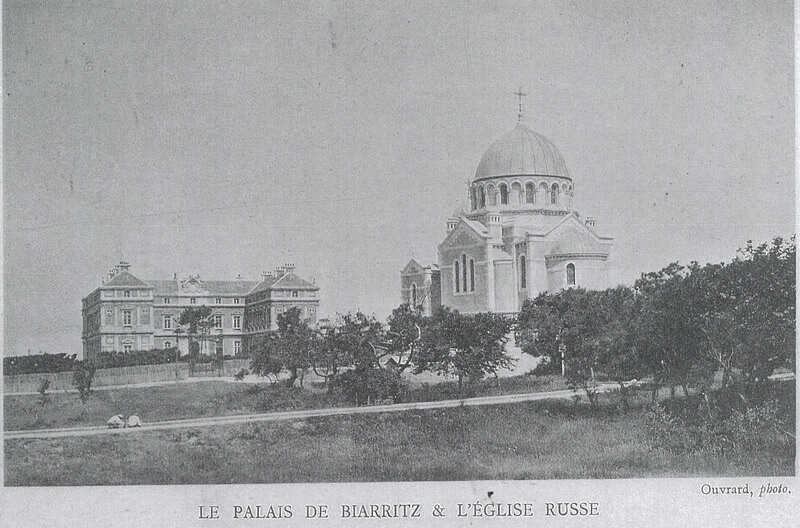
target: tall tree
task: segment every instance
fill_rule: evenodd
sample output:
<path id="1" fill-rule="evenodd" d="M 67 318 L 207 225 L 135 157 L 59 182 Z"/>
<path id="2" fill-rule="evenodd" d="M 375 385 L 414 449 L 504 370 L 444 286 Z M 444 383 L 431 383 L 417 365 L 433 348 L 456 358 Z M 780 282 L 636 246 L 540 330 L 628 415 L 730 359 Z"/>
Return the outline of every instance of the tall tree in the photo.
<path id="1" fill-rule="evenodd" d="M 459 391 L 463 389 L 463 379 L 479 379 L 488 374 L 496 374 L 499 369 L 511 366 L 513 361 L 505 351 L 505 346 L 513 325 L 513 320 L 498 314 L 488 313 L 480 313 L 472 315 L 463 315 L 456 311 L 448 308 L 439 308 L 426 324 L 421 340 L 415 369 L 417 373 L 428 370 L 442 374 L 454 375 L 457 379 Z"/>
<path id="2" fill-rule="evenodd" d="M 413 364 L 417 356 L 422 335 L 422 330 L 424 323 L 420 308 L 413 307 L 407 302 L 394 309 L 388 320 L 387 337 L 388 341 L 387 350 L 397 358 L 399 372 L 403 372 Z"/>
<path id="3" fill-rule="evenodd" d="M 317 346 L 318 335 L 301 316 L 300 308 L 294 306 L 277 317 L 277 330 L 271 332 L 265 337 L 253 343 L 252 352 L 251 370 L 255 373 L 263 375 L 276 374 L 283 370 L 288 371 L 290 375 L 286 382 L 287 387 L 292 387 L 300 375 L 311 366 L 311 359 L 314 351 Z"/>
<path id="4" fill-rule="evenodd" d="M 203 343 L 207 337 L 212 325 L 211 317 L 212 311 L 209 306 L 193 306 L 183 310 L 180 315 L 178 323 L 182 326 L 187 326 L 187 334 L 189 341 L 189 351 L 191 355 L 200 348 L 192 343 L 199 339 Z"/>

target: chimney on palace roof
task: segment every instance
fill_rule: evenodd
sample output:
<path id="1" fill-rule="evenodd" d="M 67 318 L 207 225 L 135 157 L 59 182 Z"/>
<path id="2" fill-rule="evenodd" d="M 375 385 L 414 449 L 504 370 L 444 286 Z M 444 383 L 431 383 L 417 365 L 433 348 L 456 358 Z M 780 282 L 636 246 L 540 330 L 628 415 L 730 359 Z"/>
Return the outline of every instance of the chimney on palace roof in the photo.
<path id="1" fill-rule="evenodd" d="M 117 267 L 120 271 L 125 271 L 127 272 L 129 270 L 130 266 L 129 262 L 125 261 L 120 261 L 120 262 L 117 266 Z"/>
<path id="2" fill-rule="evenodd" d="M 286 273 L 291 272 L 293 272 L 295 269 L 295 264 L 293 263 L 286 263 L 283 268 Z"/>
<path id="3" fill-rule="evenodd" d="M 284 269 L 281 267 L 278 267 L 274 268 L 274 275 L 276 279 L 282 277 L 284 273 Z"/>

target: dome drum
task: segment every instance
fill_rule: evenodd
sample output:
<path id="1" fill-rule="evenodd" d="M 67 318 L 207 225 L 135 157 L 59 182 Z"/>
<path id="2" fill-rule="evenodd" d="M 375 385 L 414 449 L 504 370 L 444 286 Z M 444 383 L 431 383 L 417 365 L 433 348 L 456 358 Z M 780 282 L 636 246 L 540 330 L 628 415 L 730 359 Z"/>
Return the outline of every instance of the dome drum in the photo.
<path id="1" fill-rule="evenodd" d="M 573 188 L 571 179 L 564 177 L 523 176 L 495 177 L 490 180 L 474 181 L 470 187 L 469 194 L 470 210 L 474 212 L 489 207 L 523 209 L 554 209 L 568 211 L 571 207 Z"/>

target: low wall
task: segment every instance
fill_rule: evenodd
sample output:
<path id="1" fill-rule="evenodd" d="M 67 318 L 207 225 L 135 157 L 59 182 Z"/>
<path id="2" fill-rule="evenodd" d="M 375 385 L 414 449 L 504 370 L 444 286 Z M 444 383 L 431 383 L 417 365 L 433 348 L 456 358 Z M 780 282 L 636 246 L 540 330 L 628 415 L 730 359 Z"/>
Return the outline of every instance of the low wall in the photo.
<path id="1" fill-rule="evenodd" d="M 92 387 L 99 387 L 146 383 L 168 382 L 178 380 L 186 380 L 189 376 L 189 363 L 179 363 L 177 367 L 173 364 L 145 365 L 104 369 L 98 369 L 93 379 Z M 3 388 L 5 394 L 36 392 L 42 379 L 50 380 L 49 392 L 73 389 L 73 372 L 68 372 L 3 376 Z M 249 368 L 250 360 L 246 359 L 225 360 L 223 376 L 232 376 L 241 370 Z M 217 376 L 215 372 L 208 376 Z"/>

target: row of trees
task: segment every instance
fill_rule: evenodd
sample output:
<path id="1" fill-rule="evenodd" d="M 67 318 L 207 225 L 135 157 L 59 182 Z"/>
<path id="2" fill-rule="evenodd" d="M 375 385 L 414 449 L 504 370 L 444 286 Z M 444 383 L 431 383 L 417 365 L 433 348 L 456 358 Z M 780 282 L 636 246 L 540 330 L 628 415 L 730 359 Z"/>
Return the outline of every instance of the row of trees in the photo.
<path id="1" fill-rule="evenodd" d="M 287 384 L 292 387 L 302 372 L 311 371 L 324 380 L 329 389 L 340 388 L 357 403 L 365 403 L 372 400 L 397 398 L 400 390 L 399 374 L 407 370 L 417 373 L 428 371 L 456 377 L 461 388 L 465 379 L 481 378 L 511 364 L 511 360 L 504 348 L 514 320 L 494 314 L 463 315 L 443 308 L 427 319 L 406 303 L 393 310 L 385 327 L 375 318 L 359 312 L 340 315 L 333 325 L 318 330 L 310 328 L 300 317 L 299 309 L 289 309 L 278 317 L 278 329 L 265 337 L 249 342 L 252 360 L 251 371 L 263 375 L 274 375 L 288 370 Z"/>
<path id="2" fill-rule="evenodd" d="M 659 271 L 645 274 L 631 288 L 620 287 L 603 291 L 572 289 L 553 294 L 542 294 L 525 304 L 518 318 L 516 337 L 524 352 L 547 358 L 549 367 L 560 370 L 563 355 L 566 359 L 566 373 L 570 381 L 585 388 L 590 401 L 594 399 L 590 381 L 598 372 L 619 383 L 624 393 L 626 380 L 651 378 L 655 383 L 681 387 L 697 387 L 702 394 L 709 388 L 715 375 L 721 372 L 723 385 L 733 385 L 744 399 L 753 385 L 765 380 L 779 367 L 794 369 L 795 353 L 795 242 L 777 238 L 770 243 L 756 246 L 749 242 L 731 263 L 700 265 L 694 262 L 687 266 L 673 263 Z"/>
<path id="3" fill-rule="evenodd" d="M 656 272 L 643 274 L 634 285 L 592 292 L 578 288 L 543 294 L 526 302 L 516 320 L 491 313 L 466 315 L 444 308 L 426 318 L 406 304 L 394 309 L 385 327 L 373 317 L 360 313 L 341 315 L 333 326 L 318 330 L 307 327 L 297 310 L 290 310 L 278 317 L 278 330 L 249 345 L 253 372 L 264 375 L 288 371 L 287 384 L 292 385 L 309 369 L 325 380 L 328 387 L 340 387 L 358 402 L 394 394 L 397 374 L 407 370 L 416 373 L 427 371 L 457 377 L 460 390 L 465 379 L 480 379 L 512 364 L 504 348 L 512 329 L 522 351 L 544 359 L 538 371 L 565 372 L 569 382 L 584 389 L 591 403 L 595 402 L 594 382 L 597 377 L 618 382 L 624 398 L 631 379 L 651 379 L 655 390 L 660 386 L 682 387 L 687 395 L 691 386 L 704 393 L 710 388 L 715 375 L 721 372 L 723 385 L 734 386 L 745 399 L 749 388 L 767 379 L 778 367 L 794 368 L 795 324 L 795 242 L 777 238 L 770 243 L 755 246 L 749 242 L 731 263 L 699 265 L 696 261 L 686 266 L 674 263 Z"/>

